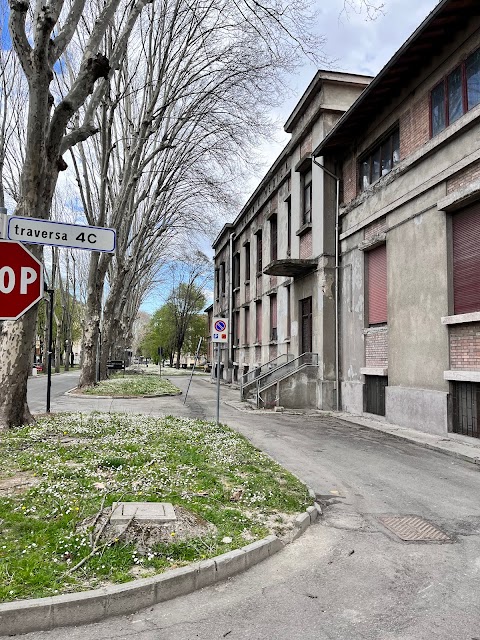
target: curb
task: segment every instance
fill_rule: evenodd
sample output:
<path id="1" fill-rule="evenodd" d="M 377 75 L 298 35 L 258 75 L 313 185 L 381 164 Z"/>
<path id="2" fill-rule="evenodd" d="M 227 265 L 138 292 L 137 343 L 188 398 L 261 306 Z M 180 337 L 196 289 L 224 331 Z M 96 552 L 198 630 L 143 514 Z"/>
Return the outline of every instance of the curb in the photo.
<path id="1" fill-rule="evenodd" d="M 64 395 L 70 397 L 86 399 L 106 399 L 110 400 L 121 399 L 146 399 L 164 397 L 173 397 L 182 395 L 183 394 L 182 390 L 176 393 L 164 394 L 145 395 L 131 396 L 120 396 L 94 395 L 86 394 L 74 393 L 78 386 L 65 392 Z"/>
<path id="2" fill-rule="evenodd" d="M 239 549 L 231 551 L 211 559 L 195 563 L 188 566 L 170 570 L 163 574 L 126 583 L 83 592 L 0 604 L 0 634 L 5 635 L 18 635 L 38 631 L 47 631 L 58 627 L 75 626 L 97 622 L 109 617 L 130 614 L 142 609 L 192 592 L 217 583 L 246 570 L 273 555 L 284 548 L 286 543 L 297 540 L 322 512 L 321 507 L 316 503 L 304 513 L 297 516 L 290 539 L 285 543 L 274 534 Z M 314 493 L 309 489 L 309 495 L 314 498 Z"/>

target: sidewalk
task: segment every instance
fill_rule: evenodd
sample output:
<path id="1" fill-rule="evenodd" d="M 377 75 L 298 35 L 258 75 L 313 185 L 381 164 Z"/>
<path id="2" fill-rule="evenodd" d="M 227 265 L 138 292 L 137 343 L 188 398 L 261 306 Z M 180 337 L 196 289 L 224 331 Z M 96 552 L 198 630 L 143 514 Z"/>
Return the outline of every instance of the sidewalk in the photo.
<path id="1" fill-rule="evenodd" d="M 325 415 L 334 416 L 348 422 L 364 426 L 368 428 L 386 433 L 396 438 L 408 441 L 424 448 L 440 452 L 453 457 L 480 465 L 480 440 L 478 440 L 457 434 L 449 433 L 444 436 L 430 434 L 388 423 L 379 419 L 356 416 L 342 412 L 333 412 L 315 411 L 319 415 Z"/>

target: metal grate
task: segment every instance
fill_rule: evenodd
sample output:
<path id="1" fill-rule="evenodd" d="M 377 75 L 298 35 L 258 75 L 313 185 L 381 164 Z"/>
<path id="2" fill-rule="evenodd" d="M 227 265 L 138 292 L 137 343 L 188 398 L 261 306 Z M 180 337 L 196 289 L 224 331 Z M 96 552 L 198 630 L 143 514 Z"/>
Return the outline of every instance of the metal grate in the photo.
<path id="1" fill-rule="evenodd" d="M 444 542 L 452 542 L 451 538 L 441 530 L 422 518 L 417 516 L 384 516 L 377 518 L 380 522 L 402 540 L 407 541 Z"/>
<path id="2" fill-rule="evenodd" d="M 472 437 L 480 438 L 480 431 L 478 417 L 478 410 L 480 406 L 480 384 L 468 382 L 454 382 L 452 385 L 453 411 L 453 432 Z"/>

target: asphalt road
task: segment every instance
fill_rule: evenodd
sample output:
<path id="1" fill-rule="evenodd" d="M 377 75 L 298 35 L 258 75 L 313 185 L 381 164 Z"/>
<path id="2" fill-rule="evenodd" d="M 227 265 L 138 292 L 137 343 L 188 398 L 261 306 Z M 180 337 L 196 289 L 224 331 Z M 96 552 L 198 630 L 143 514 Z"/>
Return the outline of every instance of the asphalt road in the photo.
<path id="1" fill-rule="evenodd" d="M 28 399 L 29 407 L 32 413 L 38 413 L 45 412 L 46 408 L 47 378 L 46 374 L 42 374 L 29 378 L 28 383 Z M 73 372 L 57 374 L 52 374 L 51 397 L 51 407 L 58 398 L 62 398 L 65 392 L 75 387 L 78 381 L 79 375 L 78 370 Z"/>
<path id="2" fill-rule="evenodd" d="M 76 629 L 63 629 L 23 636 L 29 640 L 109 640 L 194 640 L 301 640 L 480 640 L 480 469 L 475 465 L 412 445 L 368 428 L 317 415 L 306 416 L 241 412 L 222 403 L 221 419 L 248 437 L 251 441 L 311 485 L 325 506 L 324 517 L 297 541 L 276 556 L 227 582 L 137 613 Z M 204 380 L 194 379 L 186 406 L 182 397 L 144 401 L 97 401 L 95 407 L 89 401 L 87 409 L 128 410 L 153 414 L 168 413 L 212 419 L 215 411 L 215 387 Z M 451 543 L 405 543 L 385 528 L 378 518 L 384 515 L 420 515 L 450 536 Z M 73 409 L 85 401 L 62 397 L 56 399 L 53 409 Z M 236 404 L 239 394 L 222 386 L 222 398 Z M 174 381 L 184 390 L 188 379 L 177 377 Z"/>

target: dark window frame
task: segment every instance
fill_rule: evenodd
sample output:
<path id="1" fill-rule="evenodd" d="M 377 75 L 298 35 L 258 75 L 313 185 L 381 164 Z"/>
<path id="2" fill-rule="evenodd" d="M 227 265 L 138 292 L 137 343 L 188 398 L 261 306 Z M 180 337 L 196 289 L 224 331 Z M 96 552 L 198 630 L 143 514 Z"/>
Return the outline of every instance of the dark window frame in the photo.
<path id="1" fill-rule="evenodd" d="M 291 257 L 291 247 L 292 225 L 292 216 L 291 195 L 286 199 L 287 211 L 287 257 Z"/>
<path id="2" fill-rule="evenodd" d="M 233 271 L 233 275 L 232 279 L 233 285 L 233 289 L 236 290 L 240 288 L 240 270 L 241 266 L 240 261 L 240 253 L 236 252 L 233 257 L 232 265 Z"/>
<path id="3" fill-rule="evenodd" d="M 220 294 L 221 296 L 225 296 L 226 290 L 226 268 L 225 263 L 223 260 L 220 264 Z"/>
<path id="4" fill-rule="evenodd" d="M 302 174 L 301 173 L 302 187 L 301 198 L 302 196 L 301 209 L 302 218 L 301 222 L 302 226 L 306 224 L 312 224 L 312 205 L 313 201 L 312 194 L 312 172 L 310 168 L 309 170 Z"/>
<path id="5" fill-rule="evenodd" d="M 250 281 L 251 271 L 251 259 L 250 246 L 250 242 L 246 242 L 245 245 L 245 280 L 246 282 Z"/>
<path id="6" fill-rule="evenodd" d="M 274 261 L 278 259 L 278 225 L 277 216 L 273 215 L 270 219 L 270 260 Z"/>
<path id="7" fill-rule="evenodd" d="M 249 344 L 249 336 L 250 312 L 250 308 L 251 307 L 248 306 L 244 307 L 244 344 L 247 345 Z"/>
<path id="8" fill-rule="evenodd" d="M 257 232 L 256 237 L 257 246 L 256 247 L 257 252 L 256 257 L 256 267 L 257 275 L 262 275 L 263 271 L 263 241 L 262 232 L 261 230 Z"/>
<path id="9" fill-rule="evenodd" d="M 478 58 L 479 72 L 480 76 L 480 56 L 479 58 L 480 48 L 473 51 L 438 82 L 431 90 L 429 96 L 430 114 L 430 138 L 434 137 L 443 131 L 449 126 L 458 120 L 469 111 L 480 104 L 480 100 L 475 104 L 469 104 L 469 91 L 467 69 L 474 58 Z M 453 75 L 460 70 L 461 82 L 462 108 L 462 113 L 452 121 L 450 116 L 449 93 L 449 81 Z M 433 113 L 433 96 L 437 89 L 443 85 L 443 99 L 444 121 L 443 126 L 437 130 L 434 130 Z"/>
<path id="10" fill-rule="evenodd" d="M 395 166 L 400 162 L 400 142 L 399 127 L 398 124 L 392 129 L 390 129 L 388 133 L 380 138 L 368 151 L 360 156 L 358 162 L 358 184 L 360 192 L 364 191 L 373 184 L 392 171 Z M 390 163 L 389 168 L 384 172 L 382 166 L 383 160 L 387 156 Z M 376 158 L 378 158 L 378 175 L 376 175 L 375 166 Z M 363 165 L 367 165 L 367 173 L 362 172 Z M 368 182 L 364 185 L 364 177 L 367 177 Z M 388 153 L 384 155 L 384 151 L 388 148 Z"/>

